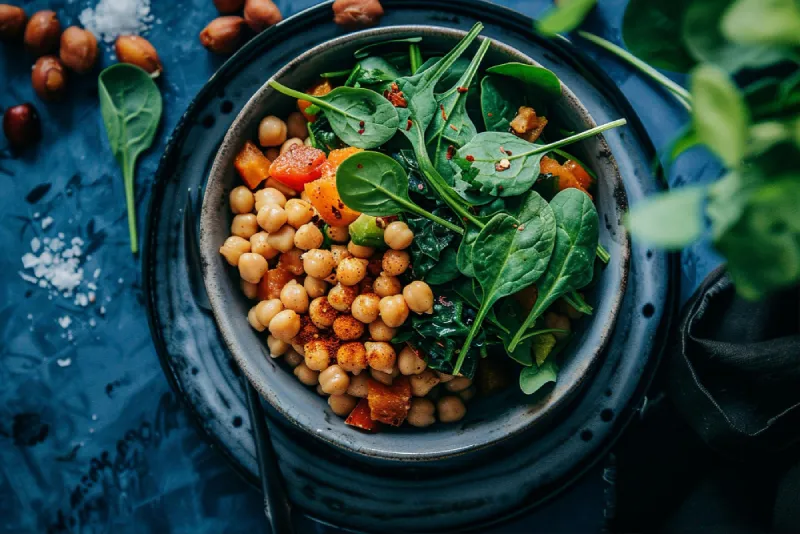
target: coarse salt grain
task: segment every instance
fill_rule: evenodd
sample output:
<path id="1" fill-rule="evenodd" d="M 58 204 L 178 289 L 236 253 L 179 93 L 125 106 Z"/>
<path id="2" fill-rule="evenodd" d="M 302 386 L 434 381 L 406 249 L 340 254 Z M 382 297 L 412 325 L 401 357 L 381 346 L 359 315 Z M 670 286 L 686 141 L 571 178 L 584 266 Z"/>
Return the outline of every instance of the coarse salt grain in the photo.
<path id="1" fill-rule="evenodd" d="M 53 223 L 53 218 L 48 216 L 41 221 L 41 227 L 44 231 L 45 230 Z"/>
<path id="2" fill-rule="evenodd" d="M 64 329 L 68 328 L 72 323 L 72 319 L 69 315 L 65 315 L 65 316 L 58 318 L 57 320 L 60 326 Z"/>
<path id="3" fill-rule="evenodd" d="M 80 21 L 83 26 L 108 44 L 113 43 L 119 35 L 139 35 L 146 32 L 151 28 L 154 17 L 150 11 L 151 0 L 100 0 L 94 8 L 87 8 L 82 11 L 79 17 Z"/>

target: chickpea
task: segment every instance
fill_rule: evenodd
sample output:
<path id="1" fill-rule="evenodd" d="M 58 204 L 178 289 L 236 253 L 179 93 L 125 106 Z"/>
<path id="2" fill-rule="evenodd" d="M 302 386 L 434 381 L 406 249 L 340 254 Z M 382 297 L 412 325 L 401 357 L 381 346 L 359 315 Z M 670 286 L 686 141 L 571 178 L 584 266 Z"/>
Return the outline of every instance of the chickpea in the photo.
<path id="1" fill-rule="evenodd" d="M 306 276 L 303 285 L 310 299 L 315 299 L 324 296 L 327 292 L 327 283 L 323 280 L 310 276 Z"/>
<path id="2" fill-rule="evenodd" d="M 234 217 L 231 226 L 231 234 L 248 240 L 253 235 L 258 232 L 258 223 L 255 215 L 251 213 L 239 214 Z"/>
<path id="3" fill-rule="evenodd" d="M 302 143 L 306 146 L 312 147 L 315 145 L 310 137 L 306 137 Z M 309 201 L 308 197 L 305 193 L 305 191 L 302 191 L 300 197 L 303 200 Z"/>
<path id="4" fill-rule="evenodd" d="M 251 243 L 247 240 L 238 236 L 229 236 L 219 250 L 220 254 L 224 256 L 231 266 L 237 266 L 239 262 L 241 255 L 251 250 Z"/>
<path id="5" fill-rule="evenodd" d="M 380 297 L 373 293 L 360 294 L 355 298 L 352 304 L 351 309 L 352 316 L 363 323 L 369 324 L 375 321 L 379 316 L 379 309 Z"/>
<path id="6" fill-rule="evenodd" d="M 290 198 L 296 197 L 298 194 L 298 192 L 273 178 L 269 177 L 265 183 L 265 187 L 269 188 L 273 188 L 281 192 L 285 197 Z"/>
<path id="7" fill-rule="evenodd" d="M 315 386 L 318 382 L 319 372 L 311 369 L 307 367 L 304 363 L 300 363 L 299 365 L 294 368 L 294 375 L 299 379 L 302 384 L 309 386 Z"/>
<path id="8" fill-rule="evenodd" d="M 249 299 L 253 300 L 257 298 L 258 294 L 258 285 L 253 283 L 248 282 L 242 279 L 240 282 L 240 287 L 244 295 Z"/>
<path id="9" fill-rule="evenodd" d="M 322 245 L 324 240 L 324 236 L 318 227 L 312 223 L 306 223 L 298 228 L 295 234 L 294 241 L 296 247 L 305 250 L 316 249 Z"/>
<path id="10" fill-rule="evenodd" d="M 375 280 L 369 276 L 365 276 L 365 277 L 358 285 L 360 295 L 361 294 L 374 294 L 373 284 Z"/>
<path id="11" fill-rule="evenodd" d="M 357 398 L 347 394 L 334 394 L 328 397 L 328 405 L 335 414 L 341 417 L 345 417 L 349 415 L 355 407 L 358 401 Z"/>
<path id="12" fill-rule="evenodd" d="M 311 369 L 318 371 L 325 370 L 329 366 L 333 356 L 331 353 L 330 343 L 320 339 L 316 339 L 308 342 L 304 347 L 305 354 L 304 356 L 306 365 Z"/>
<path id="13" fill-rule="evenodd" d="M 300 330 L 301 326 L 300 318 L 294 310 L 283 310 L 274 316 L 269 325 L 270 333 L 276 338 L 286 342 L 290 342 L 297 335 Z"/>
<path id="14" fill-rule="evenodd" d="M 333 395 L 341 395 L 346 393 L 350 380 L 347 373 L 336 364 L 330 366 L 320 373 L 319 378 L 321 388 L 325 393 Z"/>
<path id="15" fill-rule="evenodd" d="M 396 329 L 388 326 L 379 318 L 369 324 L 368 326 L 371 339 L 375 341 L 391 341 L 394 337 L 396 333 Z"/>
<path id="16" fill-rule="evenodd" d="M 552 333 L 557 339 L 565 339 L 571 331 L 571 324 L 568 317 L 554 312 L 547 312 L 544 317 L 545 328 L 554 329 L 566 330 L 562 333 L 560 332 Z"/>
<path id="17" fill-rule="evenodd" d="M 411 244 L 414 238 L 414 234 L 405 222 L 399 221 L 394 221 L 387 226 L 384 231 L 384 241 L 392 250 L 402 250 L 408 248 Z"/>
<path id="18" fill-rule="evenodd" d="M 392 345 L 386 342 L 366 342 L 365 345 L 367 361 L 370 367 L 376 370 L 388 373 L 391 373 L 396 361 L 396 354 Z"/>
<path id="19" fill-rule="evenodd" d="M 303 356 L 297 352 L 293 350 L 289 350 L 284 356 L 284 360 L 291 368 L 295 368 L 303 362 Z"/>
<path id="20" fill-rule="evenodd" d="M 394 327 L 400 327 L 405 321 L 409 314 L 409 310 L 405 300 L 402 295 L 393 295 L 395 296 L 383 297 L 379 303 L 380 317 L 387 326 Z"/>
<path id="21" fill-rule="evenodd" d="M 390 276 L 398 276 L 406 271 L 410 264 L 410 257 L 408 252 L 400 250 L 389 250 L 384 253 L 382 263 L 383 273 Z"/>
<path id="22" fill-rule="evenodd" d="M 350 315 L 341 315 L 335 319 L 333 325 L 333 331 L 337 338 L 344 341 L 356 340 L 362 336 L 364 332 L 364 324 L 359 321 Z"/>
<path id="23" fill-rule="evenodd" d="M 438 371 L 436 371 L 436 373 L 439 378 L 441 383 L 447 383 L 451 381 L 455 378 L 455 376 Z"/>
<path id="24" fill-rule="evenodd" d="M 398 376 L 393 372 L 397 369 L 390 373 L 382 372 L 371 368 L 370 373 L 371 378 L 388 386 L 391 386 L 395 377 Z"/>
<path id="25" fill-rule="evenodd" d="M 322 296 L 320 297 L 314 298 L 309 307 L 309 316 L 316 327 L 323 329 L 328 328 L 332 326 L 338 313 L 330 303 L 327 297 Z"/>
<path id="26" fill-rule="evenodd" d="M 281 155 L 285 153 L 290 151 L 299 146 L 303 146 L 304 144 L 303 140 L 298 138 L 292 138 L 287 140 L 281 145 L 280 150 Z"/>
<path id="27" fill-rule="evenodd" d="M 285 122 L 276 116 L 270 115 L 263 118 L 259 124 L 258 133 L 259 142 L 262 147 L 274 147 L 283 144 L 287 137 L 287 126 Z"/>
<path id="28" fill-rule="evenodd" d="M 434 299 L 432 291 L 427 283 L 420 281 L 413 281 L 402 290 L 403 297 L 411 310 L 418 314 L 424 313 L 433 314 L 433 305 Z"/>
<path id="29" fill-rule="evenodd" d="M 340 284 L 347 286 L 353 286 L 359 283 L 366 275 L 366 266 L 363 260 L 356 258 L 344 258 L 339 264 L 337 268 L 337 278 Z"/>
<path id="30" fill-rule="evenodd" d="M 444 396 L 437 403 L 437 410 L 440 422 L 447 423 L 456 422 L 462 419 L 466 413 L 466 409 L 462 400 L 456 396 Z"/>
<path id="31" fill-rule="evenodd" d="M 326 233 L 331 240 L 335 242 L 340 243 L 346 242 L 350 239 L 348 227 L 346 226 L 327 226 Z"/>
<path id="32" fill-rule="evenodd" d="M 417 375 L 423 372 L 427 368 L 427 364 L 417 351 L 410 346 L 406 345 L 400 352 L 397 361 L 400 372 L 404 375 Z"/>
<path id="33" fill-rule="evenodd" d="M 256 211 L 260 211 L 262 207 L 268 204 L 275 204 L 282 208 L 286 205 L 287 200 L 284 194 L 275 188 L 268 187 L 254 192 L 255 207 Z"/>
<path id="34" fill-rule="evenodd" d="M 351 377 L 349 386 L 347 392 L 347 394 L 357 398 L 366 398 L 368 394 L 368 384 L 369 374 L 364 373 Z"/>
<path id="35" fill-rule="evenodd" d="M 436 374 L 428 368 L 419 374 L 415 375 L 410 375 L 409 379 L 413 396 L 418 397 L 423 397 L 429 394 L 430 392 L 440 381 Z"/>
<path id="36" fill-rule="evenodd" d="M 375 279 L 373 286 L 375 293 L 380 297 L 386 297 L 400 294 L 401 292 L 402 286 L 398 278 L 394 276 L 389 276 L 383 273 Z"/>
<path id="37" fill-rule="evenodd" d="M 256 218 L 259 226 L 266 231 L 271 233 L 276 232 L 286 224 L 287 220 L 287 215 L 284 209 L 275 204 L 266 204 L 259 209 Z"/>
<path id="38" fill-rule="evenodd" d="M 258 283 L 266 272 L 267 272 L 268 268 L 267 260 L 262 256 L 251 252 L 248 252 L 241 255 L 238 265 L 240 275 L 242 279 L 252 283 Z"/>
<path id="39" fill-rule="evenodd" d="M 411 398 L 411 406 L 406 420 L 411 426 L 423 428 L 429 426 L 435 422 L 435 406 L 433 402 L 428 399 L 422 398 Z"/>
<path id="40" fill-rule="evenodd" d="M 232 190 L 229 196 L 229 201 L 231 209 L 234 214 L 250 213 L 253 209 L 255 204 L 255 198 L 253 193 L 245 186 L 238 186 Z"/>
<path id="41" fill-rule="evenodd" d="M 274 337 L 269 335 L 267 339 L 267 343 L 270 353 L 271 357 L 275 358 L 281 356 L 285 354 L 291 349 L 289 344 Z"/>
<path id="42" fill-rule="evenodd" d="M 308 194 L 304 189 L 300 194 L 300 199 L 306 202 L 312 203 L 311 202 L 311 200 Z M 308 146 L 311 146 L 308 142 L 304 143 Z"/>
<path id="43" fill-rule="evenodd" d="M 270 234 L 262 231 L 257 233 L 250 237 L 251 252 L 262 256 L 268 260 L 272 259 L 278 255 L 279 251 L 270 246 L 268 238 Z"/>
<path id="44" fill-rule="evenodd" d="M 305 356 L 305 350 L 303 345 L 300 345 L 296 343 L 293 342 L 289 344 L 295 352 L 302 356 Z"/>
<path id="45" fill-rule="evenodd" d="M 262 325 L 268 326 L 274 317 L 280 312 L 284 310 L 284 306 L 280 299 L 271 299 L 269 300 L 263 300 L 256 305 L 256 317 Z"/>
<path id="46" fill-rule="evenodd" d="M 298 228 L 311 220 L 314 214 L 312 206 L 308 202 L 298 199 L 291 199 L 287 201 L 285 208 L 288 219 L 288 224 L 295 228 Z"/>
<path id="47" fill-rule="evenodd" d="M 278 229 L 278 231 L 269 233 L 268 240 L 269 245 L 281 252 L 284 253 L 288 252 L 294 248 L 294 241 L 295 229 L 287 224 Z"/>
<path id="48" fill-rule="evenodd" d="M 309 301 L 307 293 L 304 287 L 300 284 L 293 280 L 292 280 L 283 287 L 280 294 L 280 300 L 286 308 L 302 314 L 307 313 L 309 306 Z"/>
<path id="49" fill-rule="evenodd" d="M 327 397 L 330 395 L 323 391 L 321 385 L 319 384 L 317 384 L 316 389 L 317 394 L 323 397 Z"/>
<path id="50" fill-rule="evenodd" d="M 476 394 L 476 387 L 470 385 L 470 387 L 458 393 L 459 397 L 465 402 L 470 401 Z"/>
<path id="51" fill-rule="evenodd" d="M 336 265 L 333 254 L 329 250 L 314 249 L 303 254 L 303 266 L 306 273 L 314 278 L 323 279 L 327 277 L 332 273 L 333 269 Z"/>
<path id="52" fill-rule="evenodd" d="M 266 327 L 257 319 L 256 314 L 255 307 L 251 307 L 249 311 L 248 310 L 247 319 L 249 323 L 256 331 L 260 332 L 264 331 Z"/>
<path id="53" fill-rule="evenodd" d="M 467 389 L 472 385 L 472 380 L 466 377 L 460 376 L 456 376 L 451 380 L 446 383 L 445 387 L 449 392 L 457 393 Z"/>
<path id="54" fill-rule="evenodd" d="M 287 136 L 290 138 L 298 138 L 304 141 L 308 136 L 307 122 L 304 116 L 299 112 L 295 111 L 295 112 L 290 113 L 286 121 L 287 127 Z"/>
<path id="55" fill-rule="evenodd" d="M 273 161 L 280 155 L 280 151 L 279 147 L 269 147 L 265 152 L 266 157 L 272 162 Z M 294 195 L 289 195 L 292 196 Z"/>
<path id="56" fill-rule="evenodd" d="M 304 271 L 302 257 L 303 251 L 296 248 L 294 248 L 280 255 L 278 267 L 296 276 L 300 276 L 304 274 Z"/>
<path id="57" fill-rule="evenodd" d="M 333 308 L 341 312 L 345 313 L 349 312 L 354 301 L 358 293 L 358 288 L 355 286 L 347 286 L 339 283 L 332 288 L 328 294 L 328 301 Z"/>
<path id="58" fill-rule="evenodd" d="M 352 256 L 345 246 L 339 245 L 331 245 L 331 252 L 336 266 L 338 266 L 341 261 L 348 258 L 351 258 Z"/>
<path id="59" fill-rule="evenodd" d="M 355 258 L 368 259 L 374 254 L 375 250 L 374 248 L 366 246 L 362 246 L 355 244 L 352 240 L 347 245 L 347 249 Z"/>
<path id="60" fill-rule="evenodd" d="M 357 375 L 367 367 L 366 356 L 366 350 L 364 344 L 360 342 L 355 341 L 342 344 L 337 350 L 336 357 L 337 364 L 344 370 Z"/>

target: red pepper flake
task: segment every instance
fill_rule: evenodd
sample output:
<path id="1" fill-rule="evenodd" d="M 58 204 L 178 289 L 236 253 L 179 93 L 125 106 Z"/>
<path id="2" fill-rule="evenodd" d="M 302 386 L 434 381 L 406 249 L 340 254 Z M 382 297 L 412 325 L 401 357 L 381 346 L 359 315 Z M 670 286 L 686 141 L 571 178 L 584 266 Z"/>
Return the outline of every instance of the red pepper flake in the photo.
<path id="1" fill-rule="evenodd" d="M 469 162 L 473 162 L 475 158 L 474 157 L 473 155 L 468 155 L 464 158 Z"/>
<path id="2" fill-rule="evenodd" d="M 522 224 L 517 228 L 519 232 L 520 231 L 523 231 L 525 229 L 525 225 L 523 224 Z"/>
<path id="3" fill-rule="evenodd" d="M 391 90 L 384 91 L 384 97 L 386 98 L 391 102 L 393 106 L 397 107 L 406 108 L 407 106 L 407 101 L 404 97 L 402 91 L 400 91 L 398 86 L 396 83 L 392 83 Z"/>
<path id="4" fill-rule="evenodd" d="M 489 112 L 487 114 L 488 117 L 493 117 L 493 113 Z"/>
<path id="5" fill-rule="evenodd" d="M 363 168 L 363 164 L 359 164 L 361 163 L 357 164 L 357 167 L 358 169 L 362 169 Z"/>
<path id="6" fill-rule="evenodd" d="M 468 90 L 468 88 L 466 87 L 461 86 L 457 87 L 457 92 L 462 94 L 467 92 Z"/>
<path id="7" fill-rule="evenodd" d="M 505 155 L 506 153 L 506 152 L 503 146 L 500 146 L 499 149 L 501 153 Z"/>
<path id="8" fill-rule="evenodd" d="M 358 129 L 358 134 L 363 135 L 363 134 L 365 131 L 363 128 L 359 130 Z"/>
<path id="9" fill-rule="evenodd" d="M 452 124 L 450 124 L 449 127 L 454 131 L 458 132 L 458 128 L 456 127 Z"/>
<path id="10" fill-rule="evenodd" d="M 446 155 L 446 159 L 449 160 L 451 160 L 455 152 L 455 148 L 453 145 L 449 145 L 447 149 Z"/>
<path id="11" fill-rule="evenodd" d="M 498 191 L 501 192 L 504 190 L 504 186 L 502 185 L 498 185 Z"/>
<path id="12" fill-rule="evenodd" d="M 406 131 L 409 131 L 411 129 L 412 125 L 412 121 L 413 120 L 409 119 L 407 121 Z"/>
<path id="13" fill-rule="evenodd" d="M 447 118 L 444 106 L 443 104 L 440 104 L 441 115 L 443 120 L 447 120 Z"/>
<path id="14" fill-rule="evenodd" d="M 336 207 L 331 207 L 331 210 L 334 216 L 337 220 L 342 218 L 342 214 L 341 213 Z"/>
<path id="15" fill-rule="evenodd" d="M 365 120 L 364 122 L 363 120 L 359 122 L 359 126 L 362 128 L 364 128 L 365 124 Z"/>
<path id="16" fill-rule="evenodd" d="M 399 87 L 396 82 L 393 82 L 390 87 L 393 92 L 395 92 L 399 91 Z"/>
<path id="17" fill-rule="evenodd" d="M 513 155 L 512 151 L 508 150 L 505 151 L 506 155 L 511 156 Z"/>
<path id="18" fill-rule="evenodd" d="M 424 191 L 424 185 L 421 183 L 417 185 L 417 189 L 420 191 Z"/>

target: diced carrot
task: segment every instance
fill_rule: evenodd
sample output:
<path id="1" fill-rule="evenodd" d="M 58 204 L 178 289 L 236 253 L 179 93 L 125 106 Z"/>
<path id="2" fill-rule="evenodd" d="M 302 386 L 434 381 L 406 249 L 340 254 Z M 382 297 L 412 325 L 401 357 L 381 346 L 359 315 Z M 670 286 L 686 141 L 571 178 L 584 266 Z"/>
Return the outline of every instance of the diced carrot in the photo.
<path id="1" fill-rule="evenodd" d="M 405 420 L 410 409 L 411 387 L 408 377 L 400 375 L 395 379 L 391 387 L 370 378 L 368 382 L 368 394 L 367 398 L 372 419 L 393 426 L 400 426 Z"/>
<path id="2" fill-rule="evenodd" d="M 308 90 L 305 93 L 315 96 L 322 96 L 331 92 L 333 88 L 329 79 L 326 78 L 318 82 Z M 311 101 L 302 100 L 298 100 L 297 103 L 298 110 L 303 114 L 307 121 L 312 122 L 316 121 L 316 115 L 307 113 L 306 110 L 311 105 Z"/>
<path id="3" fill-rule="evenodd" d="M 247 141 L 242 149 L 237 155 L 235 159 L 234 165 L 246 185 L 251 189 L 255 189 L 261 182 L 269 177 L 270 161 L 253 142 Z"/>
<path id="4" fill-rule="evenodd" d="M 355 147 L 348 147 L 330 151 L 327 161 L 321 166 L 322 174 L 321 179 L 305 184 L 305 191 L 310 201 L 324 221 L 331 226 L 347 226 L 358 218 L 361 213 L 347 207 L 341 199 L 337 189 L 335 176 L 338 166 L 348 157 L 363 150 Z"/>
<path id="5" fill-rule="evenodd" d="M 568 160 L 564 163 L 563 167 L 572 173 L 581 184 L 584 190 L 589 190 L 593 184 L 593 179 L 589 174 L 580 164 L 573 160 Z"/>
<path id="6" fill-rule="evenodd" d="M 298 280 L 300 278 L 283 269 L 276 268 L 274 269 L 269 269 L 267 273 L 262 278 L 258 285 L 258 290 L 257 295 L 259 300 L 267 300 L 280 298 L 280 292 L 287 283 L 292 280 Z"/>
<path id="7" fill-rule="evenodd" d="M 319 178 L 322 174 L 322 166 L 326 160 L 325 153 L 321 150 L 306 145 L 299 145 L 282 154 L 271 163 L 269 170 L 270 177 L 297 191 L 302 191 L 305 184 Z"/>
<path id="8" fill-rule="evenodd" d="M 379 427 L 379 423 L 371 418 L 369 405 L 367 398 L 362 398 L 355 407 L 345 421 L 345 424 L 352 426 L 371 432 L 377 431 Z"/>

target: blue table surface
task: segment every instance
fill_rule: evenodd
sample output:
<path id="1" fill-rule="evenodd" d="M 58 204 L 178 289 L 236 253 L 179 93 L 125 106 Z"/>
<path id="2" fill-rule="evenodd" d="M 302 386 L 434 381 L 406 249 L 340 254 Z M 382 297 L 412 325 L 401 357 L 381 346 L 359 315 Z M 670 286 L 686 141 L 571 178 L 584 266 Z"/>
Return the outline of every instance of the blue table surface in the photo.
<path id="1" fill-rule="evenodd" d="M 15 158 L 0 137 L 0 245 L 0 532 L 226 533 L 262 531 L 261 496 L 229 469 L 221 455 L 208 446 L 191 425 L 163 375 L 150 336 L 143 301 L 139 258 L 130 255 L 122 179 L 107 144 L 98 108 L 95 75 L 74 79 L 66 102 L 45 105 L 30 89 L 30 58 L 16 48 L 5 46 L 0 51 L 0 109 L 26 101 L 34 102 L 43 118 L 44 138 L 37 148 Z M 224 60 L 202 49 L 196 35 L 216 15 L 211 0 L 151 1 L 156 22 L 147 35 L 164 60 L 164 117 L 154 148 L 141 160 L 138 170 L 136 201 L 141 233 L 154 172 L 167 138 L 194 95 Z M 31 251 L 31 239 L 55 238 L 62 232 L 67 240 L 80 236 L 83 244 L 84 295 L 95 285 L 96 301 L 83 306 L 23 279 L 22 255 Z M 603 521 L 602 468 L 597 468 L 562 496 L 504 531 L 524 532 L 600 530 Z M 633 104 L 657 148 L 664 146 L 688 117 L 659 90 L 610 57 L 583 43 L 581 47 L 603 65 Z M 669 172 L 670 186 L 707 182 L 720 176 L 719 166 L 700 149 L 684 154 Z M 681 297 L 684 301 L 719 260 L 704 241 L 682 254 Z M 624 0 L 602 0 L 586 24 L 590 30 L 618 43 Z M 29 14 L 44 7 L 57 10 L 63 25 L 77 24 L 78 14 L 97 0 L 38 0 L 23 3 Z M 501 3 L 535 18 L 549 6 L 547 0 L 506 0 Z M 278 0 L 285 17 L 317 3 L 311 0 Z M 306 522 L 301 531 L 333 531 Z M 112 64 L 110 49 L 103 47 L 103 65 Z M 43 228 L 42 219 L 52 217 L 51 226 Z"/>

